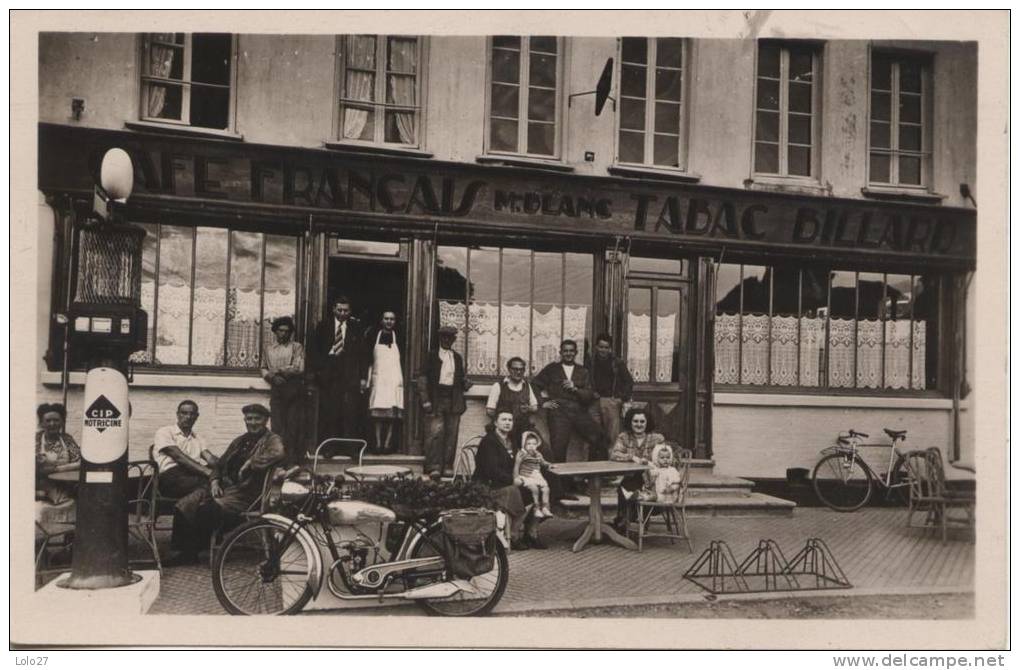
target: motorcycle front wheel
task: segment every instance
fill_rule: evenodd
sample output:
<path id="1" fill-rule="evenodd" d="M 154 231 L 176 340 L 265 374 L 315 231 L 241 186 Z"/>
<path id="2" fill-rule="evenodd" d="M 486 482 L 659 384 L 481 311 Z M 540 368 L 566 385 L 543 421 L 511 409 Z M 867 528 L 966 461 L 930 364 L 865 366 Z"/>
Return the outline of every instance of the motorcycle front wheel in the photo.
<path id="1" fill-rule="evenodd" d="M 298 613 L 312 597 L 311 576 L 313 561 L 295 535 L 280 525 L 258 519 L 239 526 L 226 537 L 213 562 L 213 586 L 218 600 L 227 611 L 236 615 L 284 615 Z"/>
<path id="2" fill-rule="evenodd" d="M 501 543 L 497 541 L 495 547 L 494 568 L 488 572 L 465 581 L 473 588 L 469 591 L 460 591 L 452 596 L 440 598 L 424 598 L 415 600 L 419 606 L 430 615 L 437 616 L 458 617 L 481 616 L 488 614 L 499 602 L 507 586 L 509 570 L 507 554 Z M 412 558 L 435 556 L 440 552 L 423 537 L 410 553 Z M 413 587 L 420 587 L 428 584 L 448 581 L 449 568 L 441 575 L 414 578 Z M 441 546 L 436 538 L 442 531 L 437 525 L 426 531 L 426 536 L 437 546 Z"/>

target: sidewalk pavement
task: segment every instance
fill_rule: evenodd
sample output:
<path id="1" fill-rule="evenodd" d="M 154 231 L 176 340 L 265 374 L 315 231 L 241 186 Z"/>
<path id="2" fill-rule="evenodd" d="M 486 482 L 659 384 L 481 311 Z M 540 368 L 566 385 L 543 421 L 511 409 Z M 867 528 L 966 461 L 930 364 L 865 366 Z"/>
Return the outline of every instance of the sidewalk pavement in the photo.
<path id="1" fill-rule="evenodd" d="M 585 523 L 583 518 L 554 518 L 542 524 L 541 535 L 550 549 L 511 553 L 509 585 L 494 614 L 607 606 L 656 604 L 702 600 L 707 593 L 682 576 L 714 539 L 727 542 L 738 563 L 754 549 L 760 539 L 775 539 L 788 561 L 803 548 L 809 538 L 822 538 L 854 588 L 770 593 L 768 597 L 838 596 L 973 592 L 975 548 L 972 529 L 953 528 L 945 545 L 929 530 L 905 527 L 906 509 L 867 509 L 843 515 L 826 509 L 798 507 L 792 517 L 695 517 L 688 520 L 694 546 L 692 554 L 683 542 L 672 546 L 667 539 L 647 540 L 643 554 L 609 544 L 591 545 L 575 555 L 569 547 Z M 159 596 L 150 614 L 225 614 L 214 595 L 208 564 L 164 569 Z M 365 615 L 420 614 L 415 607 L 378 607 L 366 609 L 321 612 L 316 614 Z M 748 596 L 722 595 L 718 598 L 739 598 Z"/>

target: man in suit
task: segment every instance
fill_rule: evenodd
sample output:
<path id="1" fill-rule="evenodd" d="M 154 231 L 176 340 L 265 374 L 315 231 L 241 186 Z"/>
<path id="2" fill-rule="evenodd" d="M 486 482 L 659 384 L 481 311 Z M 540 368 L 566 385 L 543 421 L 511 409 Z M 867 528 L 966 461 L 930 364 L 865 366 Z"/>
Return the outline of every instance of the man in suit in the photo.
<path id="1" fill-rule="evenodd" d="M 359 421 L 367 369 L 366 358 L 364 354 L 363 329 L 351 315 L 351 300 L 345 296 L 339 296 L 333 300 L 333 314 L 319 323 L 308 351 L 311 367 L 314 371 L 319 390 L 319 441 L 331 437 L 358 438 Z"/>
<path id="2" fill-rule="evenodd" d="M 426 416 L 427 427 L 424 472 L 435 478 L 440 477 L 446 467 L 451 467 L 456 448 L 460 419 L 466 408 L 464 393 L 472 384 L 466 378 L 463 358 L 452 347 L 458 333 L 453 326 L 441 326 L 438 332 L 440 347 L 429 353 L 422 373 L 418 379 L 417 388 L 421 404 Z"/>
<path id="3" fill-rule="evenodd" d="M 547 364 L 531 381 L 532 387 L 538 392 L 542 407 L 546 409 L 550 436 L 551 462 L 564 462 L 573 430 L 589 443 L 589 460 L 601 460 L 607 458 L 607 439 L 602 429 L 593 419 L 587 408 L 595 400 L 595 394 L 591 386 L 588 370 L 575 363 L 578 350 L 575 340 L 566 339 L 561 343 L 560 362 Z"/>

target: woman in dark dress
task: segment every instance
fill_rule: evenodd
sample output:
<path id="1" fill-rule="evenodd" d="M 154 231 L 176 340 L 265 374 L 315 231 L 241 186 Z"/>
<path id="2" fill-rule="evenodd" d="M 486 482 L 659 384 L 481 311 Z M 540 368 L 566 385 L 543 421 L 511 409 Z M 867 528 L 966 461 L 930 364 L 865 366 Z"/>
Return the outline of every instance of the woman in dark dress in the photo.
<path id="1" fill-rule="evenodd" d="M 498 508 L 510 516 L 511 548 L 517 550 L 546 548 L 538 537 L 536 521 L 532 515 L 531 496 L 522 479 L 514 476 L 514 462 L 519 446 L 512 441 L 510 435 L 513 430 L 514 421 L 512 412 L 504 411 L 498 413 L 492 425 L 479 444 L 474 475 L 473 479 L 489 487 L 491 495 Z"/>

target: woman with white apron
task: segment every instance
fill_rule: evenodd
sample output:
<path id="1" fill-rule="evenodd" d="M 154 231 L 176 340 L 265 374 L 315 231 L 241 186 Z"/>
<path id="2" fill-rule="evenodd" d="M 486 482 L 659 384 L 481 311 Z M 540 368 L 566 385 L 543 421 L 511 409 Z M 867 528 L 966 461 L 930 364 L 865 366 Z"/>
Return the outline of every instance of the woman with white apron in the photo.
<path id="1" fill-rule="evenodd" d="M 372 347 L 372 361 L 368 376 L 368 383 L 370 388 L 369 411 L 375 429 L 376 447 L 380 453 L 390 453 L 394 425 L 402 419 L 404 404 L 404 386 L 401 362 L 401 353 L 395 329 L 396 321 L 396 313 L 387 310 L 382 316 L 380 328 L 375 331 L 375 337 L 368 339 Z"/>

